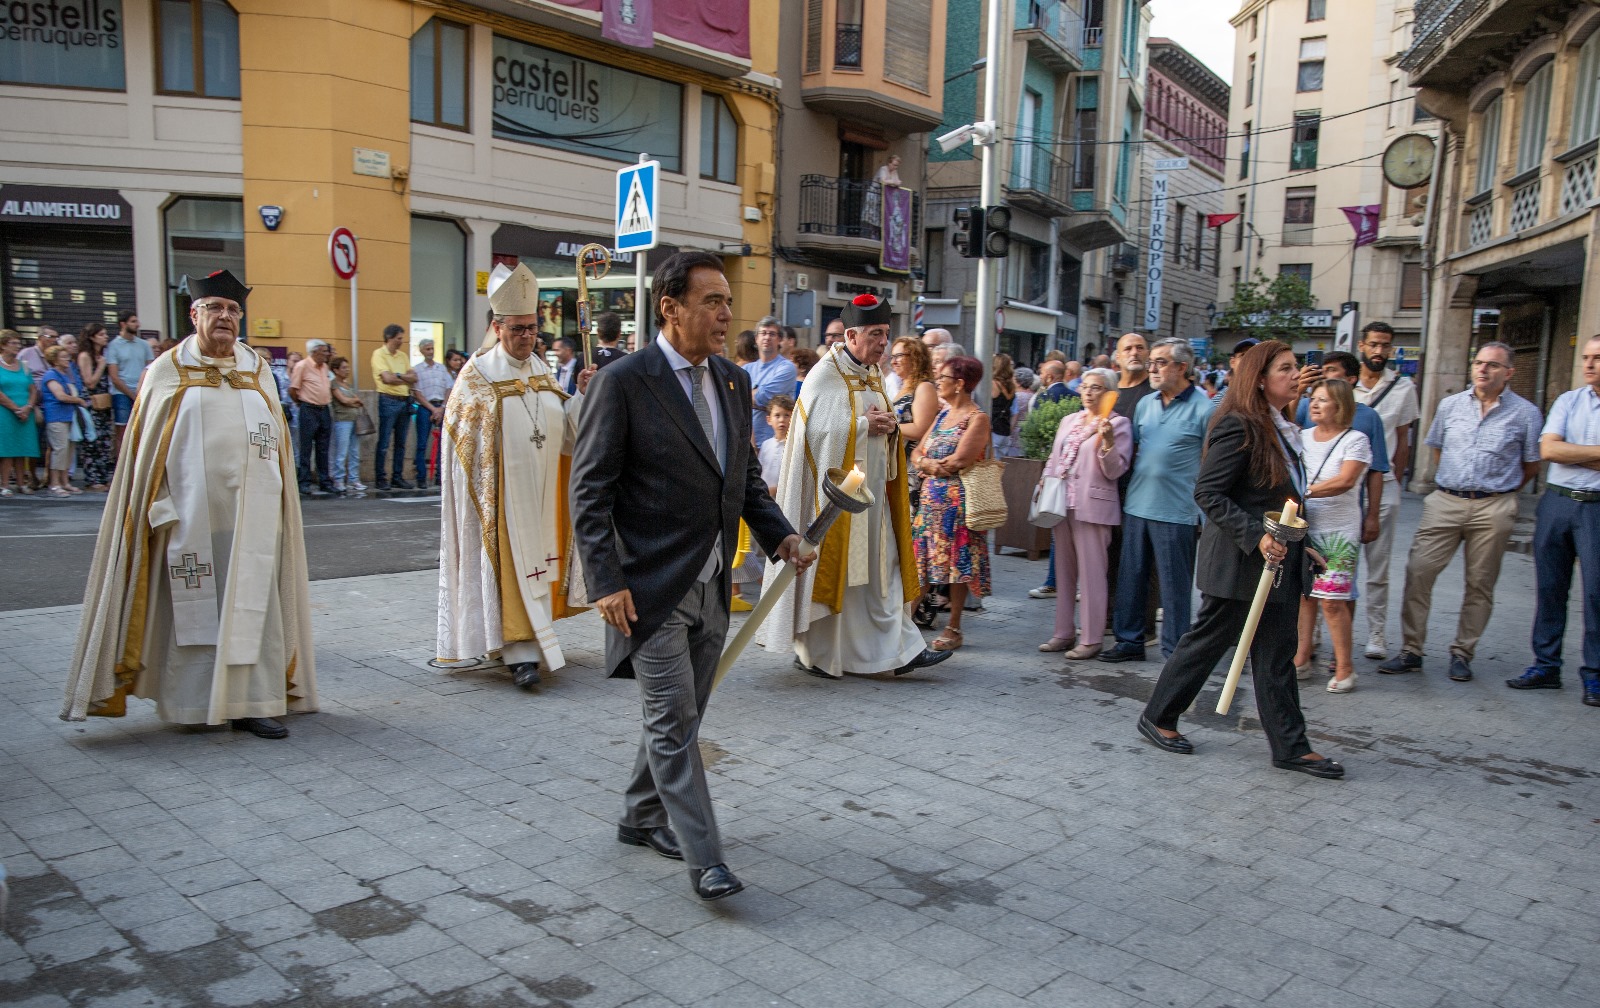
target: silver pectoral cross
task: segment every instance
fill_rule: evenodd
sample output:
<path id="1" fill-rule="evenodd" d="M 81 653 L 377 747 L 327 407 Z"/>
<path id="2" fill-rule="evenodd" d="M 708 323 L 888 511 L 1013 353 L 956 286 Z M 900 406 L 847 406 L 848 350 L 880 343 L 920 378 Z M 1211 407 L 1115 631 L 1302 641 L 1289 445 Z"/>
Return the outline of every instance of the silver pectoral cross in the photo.
<path id="1" fill-rule="evenodd" d="M 213 575 L 212 565 L 208 563 L 198 563 L 198 553 L 186 553 L 181 555 L 182 563 L 178 565 L 169 565 L 170 575 L 172 579 L 182 578 L 185 582 L 185 589 L 198 589 L 201 585 L 201 579 Z"/>
<path id="2" fill-rule="evenodd" d="M 536 428 L 533 433 L 528 439 L 535 444 L 537 449 L 542 449 L 547 441 L 546 435 L 540 430 Z"/>
<path id="3" fill-rule="evenodd" d="M 258 430 L 249 436 L 250 443 L 258 448 L 258 458 L 267 459 L 271 457 L 271 453 L 277 449 L 277 439 L 268 423 L 264 422 L 258 425 Z"/>

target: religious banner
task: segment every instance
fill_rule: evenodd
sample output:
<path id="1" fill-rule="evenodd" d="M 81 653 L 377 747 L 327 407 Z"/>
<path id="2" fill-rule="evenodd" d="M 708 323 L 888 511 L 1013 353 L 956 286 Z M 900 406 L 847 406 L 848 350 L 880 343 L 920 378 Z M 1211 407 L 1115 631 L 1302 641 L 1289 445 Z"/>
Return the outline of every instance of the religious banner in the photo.
<path id="1" fill-rule="evenodd" d="M 654 43 L 654 33 L 653 0 L 602 0 L 602 34 L 606 39 L 635 48 L 650 49 Z"/>
<path id="2" fill-rule="evenodd" d="M 1355 231 L 1354 248 L 1372 244 L 1377 240 L 1379 223 L 1381 215 L 1381 205 L 1366 205 L 1340 208 Z"/>
<path id="3" fill-rule="evenodd" d="M 911 248 L 912 195 L 909 190 L 896 186 L 884 186 L 883 191 L 884 221 L 880 268 L 888 272 L 909 273 L 911 266 L 910 252 Z"/>

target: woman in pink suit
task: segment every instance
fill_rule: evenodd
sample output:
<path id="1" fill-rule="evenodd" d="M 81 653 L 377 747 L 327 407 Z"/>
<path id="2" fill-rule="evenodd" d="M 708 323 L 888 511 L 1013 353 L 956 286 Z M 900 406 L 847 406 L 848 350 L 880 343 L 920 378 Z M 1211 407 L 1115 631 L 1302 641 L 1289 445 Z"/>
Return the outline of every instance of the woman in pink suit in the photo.
<path id="1" fill-rule="evenodd" d="M 1079 390 L 1083 411 L 1062 420 L 1043 475 L 1067 480 L 1067 517 L 1053 528 L 1057 586 L 1054 636 L 1038 649 L 1046 652 L 1067 651 L 1067 659 L 1088 660 L 1099 654 L 1106 623 L 1108 599 L 1108 548 L 1112 527 L 1121 524 L 1121 508 L 1116 481 L 1128 468 L 1131 456 L 1131 429 L 1128 420 L 1114 413 L 1104 419 L 1098 415 L 1101 399 L 1118 383 L 1113 371 L 1099 367 L 1083 373 Z M 1076 597 L 1081 595 L 1082 631 L 1075 632 Z"/>

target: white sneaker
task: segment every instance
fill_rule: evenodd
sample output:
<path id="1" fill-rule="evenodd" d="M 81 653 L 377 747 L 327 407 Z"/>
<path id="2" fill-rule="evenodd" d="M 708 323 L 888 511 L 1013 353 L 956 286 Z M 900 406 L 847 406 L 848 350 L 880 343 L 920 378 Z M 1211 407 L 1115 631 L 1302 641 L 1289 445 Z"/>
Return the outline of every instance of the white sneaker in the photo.
<path id="1" fill-rule="evenodd" d="M 1028 593 L 1029 597 L 1039 599 L 1055 598 L 1057 593 L 1056 588 L 1049 586 L 1041 586 L 1031 589 Z"/>
<path id="2" fill-rule="evenodd" d="M 1364 653 L 1367 658 L 1374 659 L 1382 659 L 1387 657 L 1387 643 L 1385 635 L 1382 631 L 1373 631 L 1369 637 Z"/>
<path id="3" fill-rule="evenodd" d="M 358 481 L 348 484 L 348 489 L 358 491 L 365 491 L 369 488 L 364 484 Z"/>

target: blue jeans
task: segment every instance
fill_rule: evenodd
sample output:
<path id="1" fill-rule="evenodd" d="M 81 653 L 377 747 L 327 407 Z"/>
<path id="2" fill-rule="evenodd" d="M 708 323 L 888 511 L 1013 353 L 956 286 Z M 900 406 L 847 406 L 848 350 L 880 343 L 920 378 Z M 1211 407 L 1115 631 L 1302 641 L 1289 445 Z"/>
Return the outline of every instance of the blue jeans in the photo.
<path id="1" fill-rule="evenodd" d="M 375 458 L 375 476 L 380 487 L 403 478 L 407 427 L 406 421 L 410 415 L 411 399 L 379 392 L 378 396 L 379 412 L 377 427 L 377 444 Z M 390 447 L 391 437 L 393 442 L 391 465 L 387 475 L 384 470 L 386 453 Z"/>
<path id="2" fill-rule="evenodd" d="M 426 485 L 431 447 L 430 439 L 433 427 L 432 416 L 429 409 L 420 405 L 414 405 L 416 443 L 414 457 L 414 466 L 419 486 Z"/>
<path id="3" fill-rule="evenodd" d="M 359 440 L 354 434 L 355 422 L 351 420 L 334 421 L 331 443 L 329 468 L 331 476 L 336 484 L 346 487 L 350 487 L 359 482 Z"/>
<path id="4" fill-rule="evenodd" d="M 1161 604 L 1164 610 L 1160 641 L 1163 656 L 1170 658 L 1191 622 L 1192 596 L 1199 526 L 1146 519 L 1124 512 L 1116 597 L 1113 612 L 1113 628 L 1119 649 L 1142 650 L 1149 579 L 1153 570 L 1159 579 Z"/>
<path id="5" fill-rule="evenodd" d="M 1047 576 L 1042 587 L 1051 588 L 1056 588 L 1055 551 L 1054 539 L 1053 534 L 1050 541 Z"/>
<path id="6" fill-rule="evenodd" d="M 1587 676 L 1600 675 L 1600 502 L 1578 502 L 1547 489 L 1538 503 L 1534 539 L 1537 601 L 1531 641 L 1538 670 L 1559 673 L 1562 665 L 1562 646 L 1566 628 L 1569 594 L 1574 562 L 1580 564 L 1584 621 L 1582 673 Z"/>
<path id="7" fill-rule="evenodd" d="M 130 418 L 133 403 L 133 399 L 118 392 L 111 392 L 113 412 L 113 421 L 115 425 L 125 426 Z"/>

